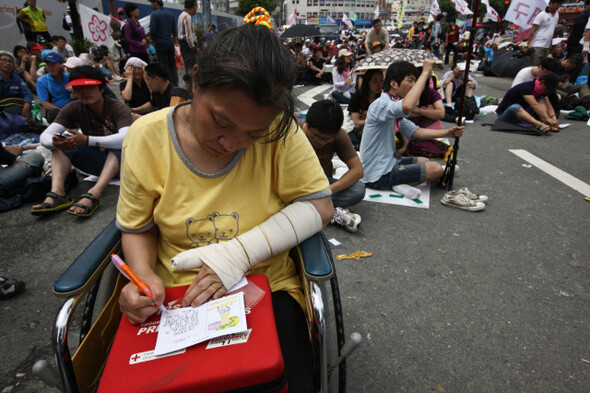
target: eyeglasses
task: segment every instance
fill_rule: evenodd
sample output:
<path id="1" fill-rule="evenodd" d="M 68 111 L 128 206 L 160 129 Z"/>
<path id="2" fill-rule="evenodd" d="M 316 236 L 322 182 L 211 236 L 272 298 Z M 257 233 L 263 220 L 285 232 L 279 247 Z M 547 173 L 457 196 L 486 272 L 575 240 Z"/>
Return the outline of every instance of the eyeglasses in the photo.
<path id="1" fill-rule="evenodd" d="M 14 61 L 12 59 L 8 58 L 0 58 L 0 62 L 5 63 L 13 63 L 14 65 Z"/>

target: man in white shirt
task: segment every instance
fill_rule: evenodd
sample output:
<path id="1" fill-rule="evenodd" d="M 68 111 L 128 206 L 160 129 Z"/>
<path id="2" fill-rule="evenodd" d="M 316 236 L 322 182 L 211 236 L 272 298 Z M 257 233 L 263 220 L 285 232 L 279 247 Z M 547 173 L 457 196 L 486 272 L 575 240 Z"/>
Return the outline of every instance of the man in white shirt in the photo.
<path id="1" fill-rule="evenodd" d="M 534 19 L 533 24 L 528 40 L 528 47 L 534 49 L 534 53 L 531 55 L 530 64 L 533 66 L 539 65 L 542 59 L 548 56 L 552 41 L 554 31 L 559 19 L 559 14 L 557 11 L 561 6 L 564 0 L 550 0 L 549 4 L 545 11 L 540 12 Z"/>
<path id="2" fill-rule="evenodd" d="M 191 75 L 194 64 L 195 66 L 197 51 L 197 40 L 195 35 L 192 17 L 195 15 L 198 7 L 196 0 L 185 0 L 184 5 L 184 9 L 178 19 L 178 38 L 181 52 L 187 74 Z"/>
<path id="3" fill-rule="evenodd" d="M 547 57 L 542 60 L 538 66 L 531 66 L 521 69 L 515 77 L 511 86 L 512 87 L 525 82 L 531 81 L 537 78 L 554 71 L 557 67 L 558 63 L 555 59 Z"/>

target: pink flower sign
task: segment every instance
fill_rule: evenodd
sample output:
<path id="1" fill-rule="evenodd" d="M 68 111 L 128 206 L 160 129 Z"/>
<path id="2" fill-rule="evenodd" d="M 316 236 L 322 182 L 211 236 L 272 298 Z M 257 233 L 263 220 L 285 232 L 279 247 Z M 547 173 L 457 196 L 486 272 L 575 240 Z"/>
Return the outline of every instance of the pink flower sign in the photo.
<path id="1" fill-rule="evenodd" d="M 107 37 L 107 33 L 106 32 L 108 28 L 107 24 L 104 20 L 100 20 L 96 15 L 92 15 L 91 21 L 88 25 L 88 29 L 92 35 L 92 40 L 95 42 L 99 41 L 102 42 L 106 41 Z"/>

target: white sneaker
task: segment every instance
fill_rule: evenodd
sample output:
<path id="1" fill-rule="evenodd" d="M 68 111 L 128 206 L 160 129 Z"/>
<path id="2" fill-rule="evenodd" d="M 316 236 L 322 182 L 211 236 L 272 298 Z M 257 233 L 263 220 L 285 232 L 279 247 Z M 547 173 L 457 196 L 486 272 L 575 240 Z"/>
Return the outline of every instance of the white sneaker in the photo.
<path id="1" fill-rule="evenodd" d="M 485 203 L 479 201 L 475 201 L 469 198 L 463 194 L 459 193 L 452 194 L 452 192 L 447 192 L 442 198 L 440 202 L 444 205 L 458 208 L 463 210 L 474 211 L 479 211 L 485 209 Z"/>
<path id="2" fill-rule="evenodd" d="M 351 232 L 355 232 L 358 230 L 358 226 L 361 222 L 361 216 L 357 214 L 349 212 L 348 210 L 340 207 L 336 207 L 334 211 L 334 216 L 331 222 L 338 224 L 344 227 L 347 231 Z"/>
<path id="3" fill-rule="evenodd" d="M 415 199 L 419 199 L 421 196 L 421 190 L 419 189 L 406 184 L 401 184 L 397 185 L 394 185 L 392 188 L 393 191 L 408 198 L 413 200 Z"/>
<path id="4" fill-rule="evenodd" d="M 482 195 L 476 194 L 472 192 L 465 187 L 464 187 L 448 192 L 447 194 L 455 195 L 456 194 L 462 194 L 473 201 L 486 202 L 488 201 L 488 197 L 486 195 Z"/>

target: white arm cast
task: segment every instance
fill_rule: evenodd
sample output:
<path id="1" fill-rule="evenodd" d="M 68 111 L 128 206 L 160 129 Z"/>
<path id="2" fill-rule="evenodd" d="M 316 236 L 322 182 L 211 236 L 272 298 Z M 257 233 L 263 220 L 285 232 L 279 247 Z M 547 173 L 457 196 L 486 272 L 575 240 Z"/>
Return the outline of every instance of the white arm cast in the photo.
<path id="1" fill-rule="evenodd" d="M 322 229 L 322 218 L 312 203 L 305 201 L 291 204 L 272 216 L 268 220 L 237 237 L 228 241 L 190 250 L 180 253 L 171 259 L 171 267 L 176 270 L 184 270 L 198 268 L 205 264 L 214 270 L 223 283 L 226 289 L 230 288 L 241 279 L 246 272 L 259 263 L 283 252 L 293 247 Z"/>

